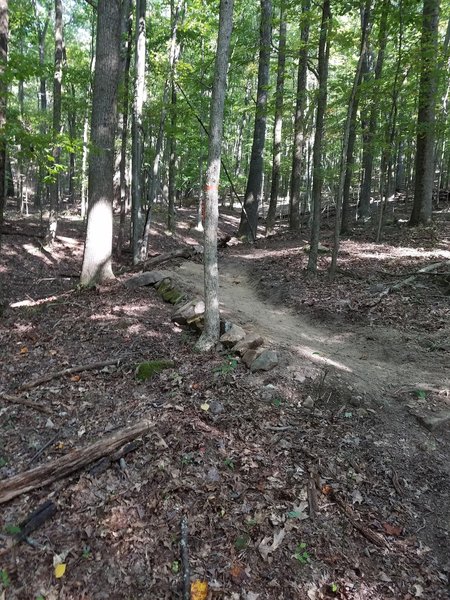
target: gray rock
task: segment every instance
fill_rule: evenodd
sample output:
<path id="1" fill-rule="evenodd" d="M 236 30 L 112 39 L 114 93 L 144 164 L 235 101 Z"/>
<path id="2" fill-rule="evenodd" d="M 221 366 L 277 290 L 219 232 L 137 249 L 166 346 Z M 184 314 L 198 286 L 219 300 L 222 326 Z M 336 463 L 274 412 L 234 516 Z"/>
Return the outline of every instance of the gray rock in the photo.
<path id="1" fill-rule="evenodd" d="M 256 348 L 258 349 L 251 349 L 246 351 L 242 357 L 242 359 L 245 365 L 249 368 L 250 368 L 252 364 L 264 350 L 260 348 Z"/>
<path id="2" fill-rule="evenodd" d="M 277 366 L 279 362 L 277 353 L 272 350 L 264 350 L 251 364 L 250 369 L 252 372 L 261 370 L 264 371 L 268 371 L 272 369 Z"/>
<path id="3" fill-rule="evenodd" d="M 421 424 L 425 426 L 428 430 L 433 431 L 443 428 L 449 424 L 450 424 L 450 411 L 444 411 L 442 412 L 433 414 L 425 415 L 417 415 L 417 418 Z"/>
<path id="4" fill-rule="evenodd" d="M 199 319 L 201 319 L 204 313 L 205 309 L 205 304 L 202 299 L 196 298 L 184 304 L 177 309 L 171 318 L 172 321 L 180 325 L 185 325 L 194 322 Z"/>
<path id="5" fill-rule="evenodd" d="M 144 272 L 133 276 L 125 282 L 125 286 L 132 289 L 140 287 L 154 285 L 158 283 L 167 277 L 167 273 L 160 271 L 154 270 L 152 271 Z"/>
<path id="6" fill-rule="evenodd" d="M 235 346 L 233 346 L 232 350 L 237 353 L 243 356 L 247 350 L 255 349 L 263 345 L 265 339 L 257 334 L 253 333 L 245 336 L 245 338 L 237 342 Z"/>
<path id="7" fill-rule="evenodd" d="M 314 407 L 315 403 L 311 396 L 308 396 L 304 401 L 302 404 L 303 407 L 309 409 L 315 408 Z"/>
<path id="8" fill-rule="evenodd" d="M 240 341 L 246 337 L 246 333 L 244 329 L 234 323 L 229 330 L 220 337 L 220 341 L 224 346 L 229 347 L 233 347 L 236 343 Z"/>
<path id="9" fill-rule="evenodd" d="M 212 467 L 208 470 L 207 475 L 207 480 L 211 482 L 216 482 L 220 481 L 220 475 L 217 469 L 218 468 Z"/>
<path id="10" fill-rule="evenodd" d="M 225 409 L 222 403 L 216 400 L 212 400 L 209 405 L 209 412 L 214 415 L 217 415 L 223 413 Z"/>

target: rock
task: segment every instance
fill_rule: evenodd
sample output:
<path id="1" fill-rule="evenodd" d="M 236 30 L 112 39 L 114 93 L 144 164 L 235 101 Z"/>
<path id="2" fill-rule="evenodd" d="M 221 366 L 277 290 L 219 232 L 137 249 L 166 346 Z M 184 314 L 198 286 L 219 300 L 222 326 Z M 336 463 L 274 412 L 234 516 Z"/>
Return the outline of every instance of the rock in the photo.
<path id="1" fill-rule="evenodd" d="M 220 481 L 220 475 L 216 467 L 212 467 L 208 470 L 207 475 L 207 480 L 211 482 L 216 482 Z"/>
<path id="2" fill-rule="evenodd" d="M 266 402 L 271 402 L 275 395 L 276 395 L 277 389 L 274 385 L 270 384 L 269 384 L 265 386 L 264 387 L 261 393 L 261 399 Z"/>
<path id="3" fill-rule="evenodd" d="M 315 408 L 314 407 L 315 403 L 311 396 L 308 396 L 304 401 L 302 404 L 303 407 L 309 409 Z"/>
<path id="4" fill-rule="evenodd" d="M 224 408 L 223 404 L 216 400 L 212 400 L 209 405 L 209 411 L 211 414 L 216 415 L 223 413 L 225 409 Z"/>
<path id="5" fill-rule="evenodd" d="M 435 431 L 442 428 L 446 426 L 450 423 L 450 411 L 444 411 L 440 413 L 431 414 L 427 415 L 417 415 L 417 418 L 421 424 L 425 426 L 429 431 Z"/>
<path id="6" fill-rule="evenodd" d="M 153 270 L 153 271 L 144 272 L 131 277 L 125 282 L 125 286 L 132 289 L 140 287 L 153 285 L 157 284 L 164 279 L 167 278 L 167 274 L 162 271 Z"/>
<path id="7" fill-rule="evenodd" d="M 204 314 L 205 308 L 205 304 L 203 300 L 199 298 L 196 298 L 184 304 L 177 309 L 171 318 L 172 321 L 180 325 L 185 325 L 193 322 L 199 319 L 202 319 Z"/>
<path id="8" fill-rule="evenodd" d="M 158 293 L 163 299 L 163 300 L 172 304 L 176 304 L 181 301 L 183 297 L 183 293 L 177 289 L 170 278 L 165 278 L 155 285 L 156 290 L 157 289 Z"/>
<path id="9" fill-rule="evenodd" d="M 242 357 L 246 351 L 251 349 L 255 349 L 263 345 L 265 339 L 257 334 L 253 333 L 245 336 L 242 340 L 238 341 L 232 349 L 234 352 L 239 353 Z"/>
<path id="10" fill-rule="evenodd" d="M 306 377 L 304 373 L 300 372 L 296 372 L 293 376 L 294 380 L 299 383 L 303 383 L 306 381 Z"/>
<path id="11" fill-rule="evenodd" d="M 246 351 L 242 357 L 242 359 L 245 365 L 250 369 L 251 365 L 258 357 L 263 351 L 262 347 L 256 349 L 251 349 Z"/>
<path id="12" fill-rule="evenodd" d="M 252 372 L 260 370 L 267 371 L 272 369 L 277 366 L 279 362 L 277 353 L 272 350 L 264 350 L 251 364 L 250 369 Z"/>
<path id="13" fill-rule="evenodd" d="M 220 337 L 220 342 L 227 347 L 231 347 L 246 337 L 246 333 L 244 329 L 234 323 L 229 330 Z"/>

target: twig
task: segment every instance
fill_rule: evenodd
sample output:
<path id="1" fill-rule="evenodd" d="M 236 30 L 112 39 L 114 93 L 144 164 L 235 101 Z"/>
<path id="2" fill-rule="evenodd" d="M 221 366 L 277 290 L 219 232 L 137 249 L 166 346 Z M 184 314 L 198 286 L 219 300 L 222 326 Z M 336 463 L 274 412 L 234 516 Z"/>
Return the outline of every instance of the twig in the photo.
<path id="1" fill-rule="evenodd" d="M 190 569 L 189 560 L 188 537 L 188 524 L 187 517 L 183 516 L 181 523 L 181 531 L 180 548 L 181 558 L 183 577 L 183 594 L 182 596 L 183 600 L 190 600 Z"/>
<path id="2" fill-rule="evenodd" d="M 317 474 L 310 470 L 310 475 L 308 483 L 307 492 L 308 501 L 309 507 L 309 516 L 313 520 L 319 509 L 316 488 L 316 484 Z"/>
<path id="3" fill-rule="evenodd" d="M 403 489 L 400 483 L 397 472 L 393 468 L 392 470 L 392 482 L 395 489 L 397 493 L 401 496 L 403 496 Z"/>
<path id="4" fill-rule="evenodd" d="M 53 414 L 51 410 L 41 405 L 25 399 L 18 396 L 11 395 L 3 393 L 4 394 L 0 394 L 0 398 L 8 402 L 25 406 L 33 409 L 43 413 L 47 415 L 51 415 Z"/>
<path id="5" fill-rule="evenodd" d="M 64 369 L 41 377 L 24 384 L 18 388 L 18 391 L 25 391 L 57 378 L 75 373 L 102 368 L 107 366 L 119 364 L 124 358 L 120 356 L 119 358 L 96 362 L 88 364 L 80 365 Z"/>
<path id="6" fill-rule="evenodd" d="M 32 464 L 45 450 L 47 448 L 57 439 L 58 435 L 59 434 L 55 434 L 52 438 L 41 447 L 33 456 L 28 463 L 28 466 Z"/>
<path id="7" fill-rule="evenodd" d="M 19 542 L 28 537 L 31 533 L 37 529 L 46 521 L 55 515 L 57 511 L 56 505 L 52 501 L 48 500 L 38 507 L 34 512 L 29 515 L 19 524 L 20 530 L 16 537 L 16 541 Z"/>

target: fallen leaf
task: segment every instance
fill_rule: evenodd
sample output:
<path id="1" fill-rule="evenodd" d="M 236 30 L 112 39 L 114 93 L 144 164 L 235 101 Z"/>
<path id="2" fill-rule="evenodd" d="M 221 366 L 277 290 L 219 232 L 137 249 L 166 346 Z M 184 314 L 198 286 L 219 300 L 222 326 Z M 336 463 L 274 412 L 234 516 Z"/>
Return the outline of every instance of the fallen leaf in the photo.
<path id="1" fill-rule="evenodd" d="M 390 523 L 385 523 L 384 522 L 383 527 L 387 535 L 396 536 L 397 536 L 401 535 L 402 531 L 402 527 L 389 524 Z"/>
<path id="2" fill-rule="evenodd" d="M 330 495 L 333 491 L 332 485 L 326 484 L 322 486 L 321 490 L 322 494 L 326 495 Z"/>
<path id="3" fill-rule="evenodd" d="M 230 573 L 232 579 L 235 584 L 239 584 L 244 580 L 245 576 L 245 572 L 243 568 L 239 565 L 236 565 L 231 568 Z"/>
<path id="4" fill-rule="evenodd" d="M 417 597 L 421 597 L 423 596 L 424 588 L 419 584 L 414 584 L 414 596 Z"/>
<path id="5" fill-rule="evenodd" d="M 259 551 L 264 560 L 268 559 L 269 554 L 273 553 L 281 544 L 286 533 L 284 529 L 282 529 L 274 534 L 272 543 L 269 544 L 271 537 L 266 537 L 262 540 L 258 546 Z"/>
<path id="6" fill-rule="evenodd" d="M 22 347 L 20 350 L 20 354 L 27 354 L 29 352 L 27 347 Z"/>
<path id="7" fill-rule="evenodd" d="M 359 504 L 363 503 L 363 497 L 360 491 L 356 489 L 352 493 L 352 503 L 354 504 L 358 503 Z"/>
<path id="8" fill-rule="evenodd" d="M 60 563 L 55 566 L 54 571 L 55 578 L 59 579 L 59 578 L 63 577 L 66 571 L 66 564 L 64 563 Z"/>
<path id="9" fill-rule="evenodd" d="M 203 403 L 200 407 L 203 411 L 207 412 L 209 409 L 209 404 L 207 403 Z"/>
<path id="10" fill-rule="evenodd" d="M 196 580 L 191 583 L 191 600 L 206 600 L 208 593 L 208 583 L 200 580 Z"/>
<path id="11" fill-rule="evenodd" d="M 70 377 L 70 380 L 74 382 L 79 382 L 81 380 L 81 376 L 79 375 L 74 375 Z"/>

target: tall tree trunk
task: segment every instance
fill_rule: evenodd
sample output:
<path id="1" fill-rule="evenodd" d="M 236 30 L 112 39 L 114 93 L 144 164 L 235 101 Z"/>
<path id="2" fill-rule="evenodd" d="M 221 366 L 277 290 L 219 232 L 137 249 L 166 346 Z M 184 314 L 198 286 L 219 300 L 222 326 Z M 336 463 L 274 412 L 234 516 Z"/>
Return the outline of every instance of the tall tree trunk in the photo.
<path id="1" fill-rule="evenodd" d="M 45 45 L 47 32 L 50 20 L 50 7 L 43 27 L 39 20 L 37 10 L 36 3 L 33 1 L 34 12 L 36 23 L 36 27 L 38 47 L 40 75 L 39 80 L 39 91 L 38 108 L 40 112 L 40 125 L 39 130 L 43 136 L 47 130 L 47 79 L 45 73 Z M 37 187 L 37 191 L 35 199 L 35 206 L 41 210 L 48 193 L 48 186 L 44 181 L 45 168 L 41 163 L 39 167 Z"/>
<path id="2" fill-rule="evenodd" d="M 83 131 L 83 147 L 81 173 L 81 200 L 80 215 L 83 220 L 86 218 L 88 207 L 88 160 L 89 150 L 88 146 L 89 136 L 89 114 L 88 103 L 85 109 Z M 92 82 L 94 74 L 95 62 L 95 39 L 96 21 L 94 9 L 92 10 L 91 21 L 91 34 L 90 57 L 90 75 L 89 82 L 86 89 L 86 97 L 91 99 L 92 91 Z"/>
<path id="3" fill-rule="evenodd" d="M 176 123 L 177 125 L 176 108 L 177 96 L 175 82 L 172 80 L 171 87 L 171 134 L 169 138 L 169 161 L 168 184 L 168 218 L 167 225 L 169 231 L 175 231 L 175 213 L 176 191 L 176 166 L 177 162 L 176 135 Z"/>
<path id="4" fill-rule="evenodd" d="M 282 2 L 280 10 L 280 23 L 279 36 L 278 57 L 277 74 L 276 93 L 273 150 L 272 172 L 271 179 L 270 202 L 266 222 L 266 227 L 268 233 L 273 229 L 275 222 L 277 204 L 278 200 L 280 185 L 281 154 L 282 148 L 282 129 L 284 88 L 286 49 L 286 22 L 284 14 L 284 6 Z"/>
<path id="5" fill-rule="evenodd" d="M 305 116 L 307 83 L 308 44 L 309 38 L 310 0 L 303 0 L 302 5 L 302 18 L 300 38 L 301 42 L 299 53 L 296 104 L 294 122 L 294 136 L 291 179 L 290 198 L 289 225 L 292 230 L 298 230 L 300 227 L 300 211 L 301 193 L 302 165 L 304 153 L 305 135 Z"/>
<path id="6" fill-rule="evenodd" d="M 372 180 L 374 149 L 374 142 L 378 125 L 378 117 L 380 93 L 378 87 L 378 82 L 381 77 L 384 63 L 385 53 L 388 36 L 388 15 L 390 4 L 389 0 L 384 0 L 383 2 L 378 35 L 378 53 L 375 68 L 373 85 L 374 95 L 369 112 L 369 120 L 363 123 L 363 156 L 362 160 L 363 178 L 358 206 L 358 218 L 367 219 L 370 213 L 370 201 L 372 186 Z"/>
<path id="7" fill-rule="evenodd" d="M 87 230 L 80 284 L 87 286 L 114 278 L 112 268 L 113 202 L 114 146 L 116 124 L 117 94 L 120 72 L 120 40 L 121 0 L 99 0 L 97 12 L 97 28 L 96 59 L 93 92 L 91 130 L 91 141 L 94 149 L 89 156 L 89 202 Z"/>
<path id="8" fill-rule="evenodd" d="M 423 9 L 421 46 L 421 73 L 419 91 L 419 108 L 418 113 L 415 170 L 415 183 L 413 208 L 409 223 L 411 225 L 428 224 L 432 218 L 432 197 L 434 178 L 434 150 L 435 128 L 435 110 L 437 86 L 436 58 L 437 54 L 439 18 L 439 0 L 424 0 Z"/>
<path id="9" fill-rule="evenodd" d="M 204 271 L 205 293 L 205 324 L 203 332 L 196 345 L 197 350 L 206 351 L 212 348 L 219 339 L 220 326 L 219 315 L 217 245 L 218 210 L 218 189 L 220 178 L 221 152 L 225 95 L 233 12 L 233 0 L 220 0 L 219 26 L 214 79 L 210 112 L 210 134 L 205 192 L 206 202 L 206 215 L 204 239 Z"/>
<path id="10" fill-rule="evenodd" d="M 334 244 L 331 263 L 329 271 L 330 280 L 334 280 L 337 264 L 337 258 L 339 249 L 341 222 L 341 209 L 343 201 L 345 182 L 349 168 L 347 160 L 350 148 L 350 139 L 351 129 L 356 117 L 355 105 L 357 104 L 357 96 L 362 74 L 363 66 L 367 56 L 367 46 L 371 25 L 371 0 L 366 0 L 362 18 L 361 48 L 348 106 L 343 138 L 340 168 L 340 174 L 336 204 L 336 216 L 335 223 Z"/>
<path id="11" fill-rule="evenodd" d="M 6 123 L 7 95 L 7 83 L 5 78 L 5 74 L 7 62 L 8 48 L 9 23 L 8 16 L 8 0 L 0 0 L 0 226 L 3 222 L 4 218 L 4 210 L 6 203 L 7 186 L 6 182 L 7 164 L 5 127 Z"/>
<path id="12" fill-rule="evenodd" d="M 331 24 L 330 0 L 324 0 L 322 7 L 322 14 L 321 27 L 319 41 L 318 64 L 319 87 L 318 92 L 316 119 L 316 124 L 313 153 L 312 215 L 310 249 L 307 270 L 312 273 L 315 273 L 317 269 L 317 264 L 320 229 L 321 197 L 323 182 L 323 148 L 324 126 L 324 118 L 327 105 L 327 95 L 328 73 L 330 46 L 329 39 L 329 32 Z"/>
<path id="13" fill-rule="evenodd" d="M 46 238 L 46 243 L 51 245 L 55 240 L 57 228 L 57 216 L 60 198 L 60 186 L 59 163 L 61 151 L 59 140 L 61 129 L 62 74 L 63 70 L 63 29 L 62 0 L 55 0 L 55 43 L 54 66 L 53 91 L 53 116 L 52 129 L 53 137 L 52 166 L 55 170 L 53 176 L 53 180 L 50 186 L 50 198 L 49 217 Z"/>
<path id="14" fill-rule="evenodd" d="M 68 118 L 69 133 L 71 140 L 72 144 L 74 144 L 76 136 L 76 122 L 77 124 L 75 102 L 76 102 L 75 87 L 72 82 L 71 89 L 73 106 L 68 111 L 67 120 Z M 75 205 L 75 189 L 74 185 L 75 169 L 75 152 L 71 151 L 69 153 L 69 183 L 68 196 L 70 205 Z"/>
<path id="15" fill-rule="evenodd" d="M 117 258 L 121 258 L 125 235 L 125 225 L 128 202 L 126 170 L 129 114 L 130 70 L 132 51 L 133 20 L 130 10 L 130 1 L 128 0 L 124 4 L 123 11 L 125 11 L 126 19 L 126 44 L 123 50 L 125 57 L 123 68 L 123 98 L 122 121 L 120 156 L 119 175 L 120 205 L 120 216 L 116 250 Z M 122 35 L 125 33 L 122 29 Z"/>
<path id="16" fill-rule="evenodd" d="M 145 88 L 146 48 L 146 0 L 136 0 L 135 67 L 134 98 L 132 120 L 132 181 L 131 185 L 132 201 L 132 240 L 133 264 L 137 264 L 141 261 L 142 231 L 142 159 L 143 147 L 142 114 Z"/>
<path id="17" fill-rule="evenodd" d="M 263 169 L 263 157 L 266 133 L 267 106 L 270 62 L 272 6 L 271 0 L 261 0 L 260 50 L 259 55 L 258 83 L 254 130 L 250 164 L 246 190 L 239 228 L 238 235 L 254 241 L 256 236 L 258 221 L 258 210 L 262 191 Z"/>

